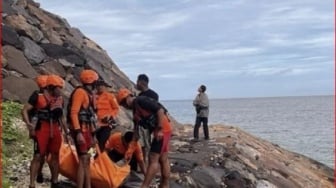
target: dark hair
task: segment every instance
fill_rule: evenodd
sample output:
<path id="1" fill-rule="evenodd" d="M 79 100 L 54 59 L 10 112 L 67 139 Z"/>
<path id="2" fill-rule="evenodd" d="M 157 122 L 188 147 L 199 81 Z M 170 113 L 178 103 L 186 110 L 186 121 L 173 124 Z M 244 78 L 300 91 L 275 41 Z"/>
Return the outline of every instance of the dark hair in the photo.
<path id="1" fill-rule="evenodd" d="M 123 136 L 126 143 L 130 143 L 132 141 L 133 137 L 133 132 L 131 131 L 129 131 L 125 133 L 124 136 Z"/>
<path id="2" fill-rule="evenodd" d="M 203 93 L 204 92 L 206 91 L 206 86 L 205 85 L 201 85 L 200 87 Z"/>
<path id="3" fill-rule="evenodd" d="M 145 74 L 139 74 L 138 77 L 138 81 L 143 81 L 147 83 L 149 83 L 149 79 L 147 75 Z"/>

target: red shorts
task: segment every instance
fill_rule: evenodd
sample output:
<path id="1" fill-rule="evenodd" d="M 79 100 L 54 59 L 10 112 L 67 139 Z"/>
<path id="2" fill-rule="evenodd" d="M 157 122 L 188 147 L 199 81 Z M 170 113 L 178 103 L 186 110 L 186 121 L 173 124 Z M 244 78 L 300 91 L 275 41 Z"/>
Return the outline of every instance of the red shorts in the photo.
<path id="1" fill-rule="evenodd" d="M 85 142 L 83 143 L 78 143 L 76 137 L 75 133 L 74 135 L 73 133 L 73 139 L 75 143 L 76 149 L 78 155 L 83 155 L 87 154 L 91 146 L 91 144 L 93 140 L 92 136 L 90 131 L 82 131 L 81 134 L 82 132 Z"/>
<path id="2" fill-rule="evenodd" d="M 34 142 L 34 153 L 36 154 L 45 155 L 49 153 L 54 154 L 58 154 L 61 146 L 62 140 L 61 131 L 59 126 L 58 123 L 53 123 L 52 128 L 52 136 L 51 133 L 51 127 L 49 123 L 45 121 L 41 121 L 41 125 L 39 129 L 35 131 L 36 137 L 35 135 Z"/>
<path id="3" fill-rule="evenodd" d="M 159 140 L 154 137 L 152 142 L 151 145 L 150 152 L 152 152 L 156 153 L 161 154 L 165 153 L 169 151 L 169 142 L 171 138 L 171 132 L 164 132 L 163 134 L 163 138 L 160 140 Z"/>

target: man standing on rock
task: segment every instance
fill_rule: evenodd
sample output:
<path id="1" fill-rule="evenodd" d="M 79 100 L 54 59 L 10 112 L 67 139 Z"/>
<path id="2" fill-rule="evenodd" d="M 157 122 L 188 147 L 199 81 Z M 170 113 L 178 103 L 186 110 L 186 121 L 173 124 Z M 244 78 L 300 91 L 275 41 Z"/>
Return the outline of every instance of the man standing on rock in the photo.
<path id="1" fill-rule="evenodd" d="M 193 104 L 196 110 L 197 116 L 196 114 L 196 119 L 194 129 L 194 139 L 196 142 L 199 138 L 199 129 L 201 125 L 202 122 L 203 124 L 203 128 L 204 136 L 205 140 L 209 140 L 208 120 L 209 110 L 209 102 L 207 94 L 205 93 L 206 89 L 206 86 L 202 85 L 198 88 L 198 90 L 199 94 L 196 97 L 193 102 Z"/>
<path id="2" fill-rule="evenodd" d="M 59 167 L 59 152 L 61 145 L 62 140 L 61 131 L 61 126 L 67 134 L 67 128 L 63 126 L 65 125 L 63 113 L 64 102 L 61 94 L 61 90 L 64 86 L 64 80 L 56 75 L 49 75 L 46 82 L 47 90 L 42 93 L 33 94 L 29 100 L 29 103 L 25 105 L 22 112 L 24 121 L 25 121 L 28 127 L 30 136 L 34 139 L 34 156 L 30 168 L 30 183 L 29 188 L 35 188 L 35 181 L 39 168 L 41 162 L 47 154 L 51 155 L 50 169 L 51 173 L 51 188 L 55 188 L 60 187 L 58 183 Z M 35 107 L 37 116 L 32 119 L 36 118 L 37 120 L 36 125 L 33 121 L 29 120 L 28 112 L 34 108 Z M 35 104 L 34 106 L 31 104 Z"/>
<path id="3" fill-rule="evenodd" d="M 134 130 L 137 131 L 138 130 L 137 126 L 141 126 L 146 125 L 150 132 L 153 133 L 153 139 L 151 143 L 149 158 L 149 163 L 146 172 L 144 181 L 142 184 L 141 188 L 148 188 L 151 182 L 158 170 L 160 165 L 161 171 L 161 177 L 160 188 L 168 188 L 169 186 L 170 166 L 168 158 L 169 144 L 171 137 L 172 131 L 172 127 L 169 119 L 163 107 L 157 102 L 146 97 L 142 96 L 134 97 L 128 89 L 123 88 L 118 91 L 117 99 L 120 105 L 124 106 L 125 108 L 133 110 L 133 117 L 135 122 L 135 126 Z M 138 121 L 145 121 L 145 124 L 139 124 Z"/>
<path id="4" fill-rule="evenodd" d="M 137 79 L 136 86 L 136 88 L 140 91 L 139 96 L 145 96 L 150 98 L 156 101 L 159 101 L 159 97 L 157 93 L 148 87 L 149 80 L 148 76 L 145 74 L 140 74 Z M 144 128 L 146 125 L 139 127 L 139 140 L 142 147 L 143 152 L 143 156 L 146 163 L 147 163 L 147 158 L 150 146 L 151 140 L 151 136 L 149 130 Z M 144 122 L 139 122 L 142 123 L 146 123 Z"/>
<path id="5" fill-rule="evenodd" d="M 34 91 L 29 98 L 28 103 L 24 105 L 24 107 L 22 110 L 22 118 L 25 123 L 26 123 L 29 134 L 30 139 L 34 139 L 34 135 L 35 131 L 33 128 L 37 122 L 38 117 L 37 116 L 36 103 L 35 105 L 36 100 L 36 96 L 40 95 L 39 94 L 43 95 L 47 90 L 46 85 L 47 87 L 47 81 L 48 75 L 38 75 L 35 80 L 39 88 L 39 90 Z M 36 181 L 39 183 L 43 183 L 43 176 L 42 169 L 45 161 L 44 157 L 42 160 L 41 158 L 40 166 L 37 175 Z M 31 177 L 31 179 L 34 173 L 30 172 Z M 27 115 L 25 118 L 25 114 Z"/>
<path id="6" fill-rule="evenodd" d="M 112 130 L 112 124 L 116 124 L 115 120 L 117 115 L 119 111 L 119 105 L 114 95 L 111 93 L 107 91 L 107 87 L 111 87 L 103 80 L 101 79 L 96 82 L 97 88 L 97 112 L 98 124 L 99 128 L 96 133 L 96 137 L 101 151 L 103 151 L 105 144 L 106 141 L 109 137 Z"/>
<path id="7" fill-rule="evenodd" d="M 94 138 L 95 126 L 95 122 L 96 113 L 95 115 L 96 104 L 94 91 L 96 82 L 98 79 L 98 75 L 95 71 L 91 70 L 83 70 L 80 74 L 80 80 L 83 86 L 77 87 L 73 92 L 70 97 L 68 108 L 68 118 L 70 125 L 72 134 L 75 144 L 77 153 L 79 160 L 79 165 L 77 171 L 77 188 L 91 188 L 90 171 L 90 156 L 88 152 L 91 147 L 95 144 Z"/>

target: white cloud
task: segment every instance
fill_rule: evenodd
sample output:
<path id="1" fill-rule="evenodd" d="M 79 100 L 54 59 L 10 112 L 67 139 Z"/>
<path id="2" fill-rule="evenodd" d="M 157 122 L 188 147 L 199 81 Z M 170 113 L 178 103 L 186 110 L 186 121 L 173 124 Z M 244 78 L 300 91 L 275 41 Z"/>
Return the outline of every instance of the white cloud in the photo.
<path id="1" fill-rule="evenodd" d="M 283 81 L 287 78 L 296 79 L 303 76 L 309 81 L 322 77 L 326 80 L 334 79 L 333 75 L 329 74 L 334 67 L 333 61 L 334 55 L 334 27 L 333 22 L 334 16 L 332 2 L 311 0 L 302 1 L 298 0 L 270 1 L 266 0 L 254 1 L 247 0 L 199 1 L 194 0 L 170 1 L 137 1 L 133 0 L 115 1 L 102 0 L 98 1 L 88 0 L 84 3 L 80 1 L 53 1 L 39 0 L 42 6 L 53 12 L 66 18 L 72 26 L 77 27 L 86 35 L 95 41 L 106 50 L 121 69 L 132 78 L 138 74 L 144 72 L 160 80 L 171 80 L 183 85 L 201 82 L 214 81 L 218 83 L 224 80 L 233 84 L 242 91 L 245 87 L 238 81 L 242 79 L 257 80 L 262 79 Z M 158 91 L 171 95 L 168 91 Z"/>

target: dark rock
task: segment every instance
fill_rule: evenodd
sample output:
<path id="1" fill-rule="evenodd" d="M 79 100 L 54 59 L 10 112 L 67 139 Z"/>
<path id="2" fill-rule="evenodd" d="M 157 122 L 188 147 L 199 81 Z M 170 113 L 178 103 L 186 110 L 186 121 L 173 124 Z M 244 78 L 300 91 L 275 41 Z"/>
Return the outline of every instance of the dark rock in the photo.
<path id="1" fill-rule="evenodd" d="M 3 88 L 7 88 L 5 89 L 9 92 L 6 93 L 2 93 L 5 94 L 6 94 L 6 96 L 4 95 L 2 98 L 11 100 L 16 99 L 23 103 L 27 102 L 28 99 L 32 92 L 38 89 L 38 88 L 34 80 L 26 78 L 10 76 L 3 79 Z M 7 96 L 7 95 L 8 94 L 7 93 L 11 95 Z"/>
<path id="2" fill-rule="evenodd" d="M 24 37 L 20 37 L 20 39 L 24 46 L 24 53 L 27 58 L 32 65 L 35 65 L 41 63 L 46 57 L 46 55 L 43 49 L 33 41 L 28 38 Z"/>
<path id="3" fill-rule="evenodd" d="M 144 178 L 143 174 L 140 174 L 134 171 L 131 171 L 129 175 L 125 180 L 125 182 L 126 183 L 122 184 L 121 188 L 137 188 L 141 187 L 142 181 L 143 183 Z"/>
<path id="4" fill-rule="evenodd" d="M 192 171 L 191 176 L 196 183 L 198 188 L 209 188 L 207 187 L 216 188 L 220 188 L 220 184 L 216 182 L 214 178 L 205 171 L 202 169 L 196 169 Z"/>
<path id="5" fill-rule="evenodd" d="M 18 181 L 19 178 L 17 177 L 10 177 L 10 180 L 13 181 Z"/>
<path id="6" fill-rule="evenodd" d="M 20 40 L 19 41 L 19 37 L 15 30 L 11 28 L 6 25 L 3 25 L 2 28 L 2 44 L 5 45 L 11 45 L 19 49 L 23 49 L 23 46 Z"/>
<path id="7" fill-rule="evenodd" d="M 16 12 L 11 6 L 11 1 L 9 0 L 2 0 L 2 12 L 7 14 L 8 15 L 16 14 Z"/>
<path id="8" fill-rule="evenodd" d="M 225 176 L 224 175 L 225 179 L 224 181 L 228 188 L 236 188 L 249 187 L 246 184 L 245 180 L 244 179 L 238 171 L 232 171 L 228 172 Z"/>
<path id="9" fill-rule="evenodd" d="M 14 70 L 22 74 L 27 77 L 31 78 L 35 78 L 37 76 L 37 72 L 35 71 L 31 65 L 24 56 L 22 52 L 11 46 L 6 45 L 6 46 L 3 47 L 3 54 L 6 58 L 8 63 L 7 68 L 11 70 Z"/>
<path id="10" fill-rule="evenodd" d="M 77 66 L 84 66 L 86 60 L 77 54 L 75 52 L 64 47 L 59 45 L 49 43 L 46 44 L 41 44 L 41 46 L 45 51 L 47 55 L 56 59 L 61 58 L 65 59 L 69 62 L 72 63 Z"/>
<path id="11" fill-rule="evenodd" d="M 55 60 L 52 60 L 41 64 L 38 68 L 41 72 L 42 75 L 42 71 L 45 74 L 56 74 L 64 78 L 66 77 L 66 71 L 63 67 L 62 64 Z"/>

